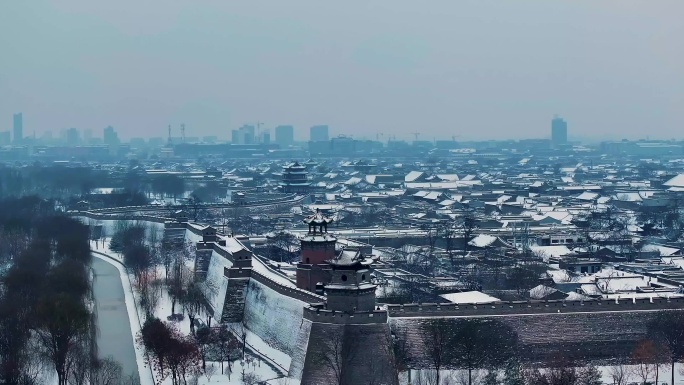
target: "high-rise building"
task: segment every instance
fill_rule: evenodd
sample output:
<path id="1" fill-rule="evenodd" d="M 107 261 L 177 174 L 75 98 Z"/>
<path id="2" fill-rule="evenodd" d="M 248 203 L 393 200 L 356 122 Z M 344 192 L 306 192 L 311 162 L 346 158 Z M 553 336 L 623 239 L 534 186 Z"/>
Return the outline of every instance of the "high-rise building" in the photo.
<path id="1" fill-rule="evenodd" d="M 83 142 L 86 144 L 92 144 L 93 134 L 93 133 L 92 129 L 84 129 L 83 132 Z"/>
<path id="2" fill-rule="evenodd" d="M 71 128 L 67 130 L 66 137 L 67 144 L 71 146 L 75 146 L 79 144 L 80 142 L 80 133 L 78 129 L 74 128 Z"/>
<path id="3" fill-rule="evenodd" d="M 292 125 L 280 125 L 275 128 L 275 142 L 279 145 L 285 147 L 293 144 L 294 140 L 294 130 Z"/>
<path id="4" fill-rule="evenodd" d="M 567 143 L 567 122 L 563 119 L 557 116 L 552 119 L 551 126 L 551 137 L 553 145 L 562 145 Z"/>
<path id="5" fill-rule="evenodd" d="M 19 144 L 23 142 L 23 114 L 21 113 L 15 113 L 13 116 L 13 130 L 14 136 L 13 140 L 15 144 Z"/>
<path id="6" fill-rule="evenodd" d="M 119 140 L 118 135 L 112 126 L 109 126 L 104 129 L 103 134 L 103 140 L 104 144 L 112 146 L 115 146 L 119 144 Z"/>
<path id="7" fill-rule="evenodd" d="M 232 130 L 232 138 L 231 142 L 234 144 L 255 144 L 255 127 L 252 125 L 244 125 L 237 130 Z"/>
<path id="8" fill-rule="evenodd" d="M 317 126 L 312 126 L 310 129 L 310 141 L 328 141 L 329 139 L 329 129 L 327 125 L 315 125 Z"/>
<path id="9" fill-rule="evenodd" d="M 10 131 L 0 131 L 0 145 L 9 145 L 11 142 L 11 135 Z"/>

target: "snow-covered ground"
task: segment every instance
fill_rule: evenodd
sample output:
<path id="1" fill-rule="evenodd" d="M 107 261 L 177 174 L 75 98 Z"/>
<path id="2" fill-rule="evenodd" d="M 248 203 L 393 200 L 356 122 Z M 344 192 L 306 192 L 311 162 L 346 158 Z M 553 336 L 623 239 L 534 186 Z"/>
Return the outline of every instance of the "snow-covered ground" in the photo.
<path id="1" fill-rule="evenodd" d="M 440 370 L 440 376 L 445 383 L 467 383 L 467 371 L 463 370 Z M 411 384 L 432 383 L 427 380 L 433 371 L 428 369 L 422 370 L 411 370 Z M 643 381 L 635 372 L 636 366 L 625 365 L 623 368 L 626 375 L 625 379 L 623 383 L 640 383 Z M 612 375 L 614 368 L 613 366 L 596 366 L 601 374 L 601 381 L 605 384 L 613 384 L 614 382 Z M 658 384 L 670 384 L 671 380 L 671 374 L 669 365 L 664 365 L 659 369 Z M 684 364 L 678 363 L 675 366 L 675 385 L 679 385 L 684 384 L 684 375 L 682 372 L 684 369 Z M 473 372 L 473 382 L 478 383 L 485 375 L 487 371 L 481 370 L 477 370 Z M 399 374 L 399 385 L 410 385 L 408 381 L 408 372 L 406 371 Z M 655 381 L 654 375 L 648 379 L 651 383 Z M 420 381 L 421 377 L 425 382 Z M 501 380 L 502 373 L 499 374 Z"/>

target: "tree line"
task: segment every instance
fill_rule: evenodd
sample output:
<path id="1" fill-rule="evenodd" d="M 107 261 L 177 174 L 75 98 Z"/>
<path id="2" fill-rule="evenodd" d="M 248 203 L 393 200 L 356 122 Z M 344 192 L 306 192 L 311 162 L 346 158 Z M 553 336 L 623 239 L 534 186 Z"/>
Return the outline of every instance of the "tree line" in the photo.
<path id="1" fill-rule="evenodd" d="M 97 353 L 96 338 L 96 328 L 90 272 L 89 228 L 80 222 L 56 213 L 51 202 L 35 197 L 0 199 L 0 232 L 4 239 L 12 240 L 13 247 L 2 251 L 3 268 L 0 278 L 0 380 L 6 384 L 32 385 L 43 382 L 47 373 L 55 373 L 59 385 L 102 384 L 117 384 L 135 381 L 123 377 L 119 364 L 110 359 L 99 359 Z"/>
<path id="2" fill-rule="evenodd" d="M 241 325 L 233 330 L 223 325 L 212 326 L 212 312 L 209 302 L 219 287 L 210 280 L 204 279 L 188 267 L 188 262 L 193 261 L 196 253 L 195 247 L 183 238 L 157 238 L 155 230 L 140 222 L 119 221 L 116 226 L 109 245 L 111 250 L 121 254 L 126 269 L 132 277 L 137 294 L 137 304 L 146 318 L 136 341 L 146 350 L 145 358 L 160 382 L 169 377 L 173 385 L 186 385 L 189 380 L 203 374 L 209 378 L 215 373 L 216 368 L 212 365 L 207 365 L 207 361 L 219 362 L 222 374 L 227 373 L 229 377 L 233 371 L 233 362 L 240 359 L 244 362 L 251 360 L 246 353 L 246 327 Z M 165 321 L 157 317 L 157 309 L 163 296 L 164 289 L 171 300 L 171 310 Z M 244 364 L 241 381 L 246 384 L 257 383 L 253 373 L 246 372 Z M 187 316 L 190 322 L 190 330 L 186 332 L 178 329 L 178 322 Z"/>
<path id="3" fill-rule="evenodd" d="M 409 383 L 424 385 L 475 384 L 492 385 L 601 385 L 601 373 L 590 363 L 583 362 L 581 356 L 570 357 L 557 354 L 547 358 L 547 362 L 524 364 L 526 359 L 516 332 L 504 322 L 489 318 L 427 319 L 414 331 L 393 325 L 391 342 L 396 364 L 397 374 L 408 371 Z M 660 384 L 660 372 L 664 367 L 670 370 L 670 384 L 674 384 L 676 363 L 684 362 L 684 312 L 676 310 L 655 312 L 646 323 L 646 334 L 634 345 L 630 355 L 615 358 L 615 364 L 611 366 L 607 374 L 615 385 L 625 385 L 637 381 L 642 384 Z M 464 375 L 460 379 L 451 370 Z"/>

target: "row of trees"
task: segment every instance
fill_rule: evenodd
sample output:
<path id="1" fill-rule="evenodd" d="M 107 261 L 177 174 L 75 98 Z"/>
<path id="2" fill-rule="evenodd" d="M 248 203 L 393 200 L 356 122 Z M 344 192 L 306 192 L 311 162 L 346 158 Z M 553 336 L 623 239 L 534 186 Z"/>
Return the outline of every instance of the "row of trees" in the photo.
<path id="1" fill-rule="evenodd" d="M 246 330 L 243 325 L 232 331 L 224 326 L 214 327 L 202 326 L 194 334 L 186 335 L 180 332 L 174 323 L 162 321 L 153 317 L 147 319 L 137 338 L 138 342 L 145 348 L 147 362 L 155 371 L 159 382 L 171 376 L 173 385 L 187 385 L 188 378 L 195 378 L 203 373 L 209 380 L 215 373 L 217 368 L 211 364 L 207 366 L 207 361 L 219 362 L 221 374 L 227 374 L 229 381 L 233 370 L 233 362 L 240 359 L 243 363 L 241 377 L 242 382 L 247 385 L 259 383 L 257 376 L 246 371 L 251 359 L 246 353 Z"/>
<path id="2" fill-rule="evenodd" d="M 165 238 L 159 241 L 154 234 L 154 230 L 134 222 L 118 222 L 109 247 L 122 255 L 126 268 L 133 277 L 138 295 L 138 304 L 145 314 L 145 321 L 137 340 L 145 348 L 148 364 L 155 369 L 158 381 L 170 377 L 173 385 L 186 385 L 189 380 L 203 374 L 210 378 L 216 369 L 213 365 L 207 365 L 207 361 L 219 362 L 223 375 L 226 362 L 228 377 L 232 372 L 232 362 L 241 357 L 246 363 L 246 330 L 243 325 L 239 330 L 230 331 L 224 327 L 211 328 L 211 312 L 207 308 L 209 296 L 214 294 L 218 287 L 209 280 L 200 280 L 187 265 L 195 257 L 196 249 L 183 238 Z M 171 302 L 171 314 L 165 322 L 157 318 L 155 312 L 164 289 L 168 292 Z M 190 319 L 189 335 L 179 331 L 177 322 L 186 315 Z M 246 371 L 243 364 L 242 383 L 256 383 L 254 376 Z M 206 323 L 196 322 L 199 315 L 207 315 Z"/>
<path id="3" fill-rule="evenodd" d="M 169 238 L 159 239 L 154 228 L 146 226 L 142 223 L 121 221 L 117 223 L 115 231 L 110 241 L 110 249 L 121 254 L 127 270 L 134 278 L 135 285 L 139 295 L 139 305 L 144 312 L 147 319 L 153 317 L 156 309 L 162 297 L 162 290 L 166 289 L 171 298 L 171 317 L 178 317 L 176 305 L 181 305 L 181 309 L 189 316 L 191 330 L 194 330 L 196 316 L 201 313 L 206 313 L 205 307 L 208 302 L 207 295 L 212 295 L 217 287 L 209 281 L 200 281 L 188 266 L 188 261 L 192 261 L 195 257 L 195 247 L 183 238 Z M 163 275 L 158 274 L 163 269 Z"/>
<path id="4" fill-rule="evenodd" d="M 488 385 L 592 385 L 601 383 L 599 372 L 592 366 L 583 366 L 574 362 L 567 357 L 551 356 L 544 368 L 526 367 L 520 363 L 523 359 L 520 353 L 517 333 L 507 324 L 496 319 L 474 318 L 450 319 L 437 318 L 424 321 L 417 331 L 418 339 L 410 337 L 410 331 L 392 327 L 392 344 L 398 372 L 408 371 L 412 368 L 428 366 L 430 370 L 420 372 L 421 377 L 415 379 L 415 383 L 441 385 L 454 383 L 454 377 L 446 374 L 448 370 L 461 370 L 468 375 L 459 382 L 471 385 L 474 381 Z M 647 323 L 647 333 L 635 346 L 631 354 L 620 359 L 621 364 L 612 367 L 610 375 L 616 385 L 624 385 L 636 378 L 642 383 L 658 383 L 660 367 L 669 366 L 671 376 L 670 383 L 674 384 L 675 364 L 684 361 L 684 311 L 662 311 L 654 314 Z M 474 373 L 480 374 L 484 371 L 486 376 L 475 378 Z M 416 358 L 423 357 L 423 362 Z"/>
<path id="5" fill-rule="evenodd" d="M 119 365 L 110 359 L 100 360 L 97 356 L 95 315 L 93 311 L 93 300 L 90 275 L 89 229 L 80 222 L 54 213 L 45 200 L 27 197 L 0 202 L 0 207 L 7 207 L 7 211 L 0 211 L 2 233 L 8 238 L 16 237 L 15 247 L 5 257 L 4 263 L 7 267 L 0 276 L 0 379 L 7 384 L 35 384 L 43 380 L 50 371 L 56 374 L 59 385 L 99 384 L 124 382 Z"/>

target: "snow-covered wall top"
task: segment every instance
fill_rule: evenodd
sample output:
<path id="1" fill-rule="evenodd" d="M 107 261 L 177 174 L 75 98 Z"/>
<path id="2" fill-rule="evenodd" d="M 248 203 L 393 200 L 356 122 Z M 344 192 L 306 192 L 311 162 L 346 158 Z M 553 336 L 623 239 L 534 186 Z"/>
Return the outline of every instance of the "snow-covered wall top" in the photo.
<path id="1" fill-rule="evenodd" d="M 186 230 L 185 235 L 186 242 L 188 242 L 192 244 L 203 241 L 203 239 L 202 235 L 189 230 Z"/>

